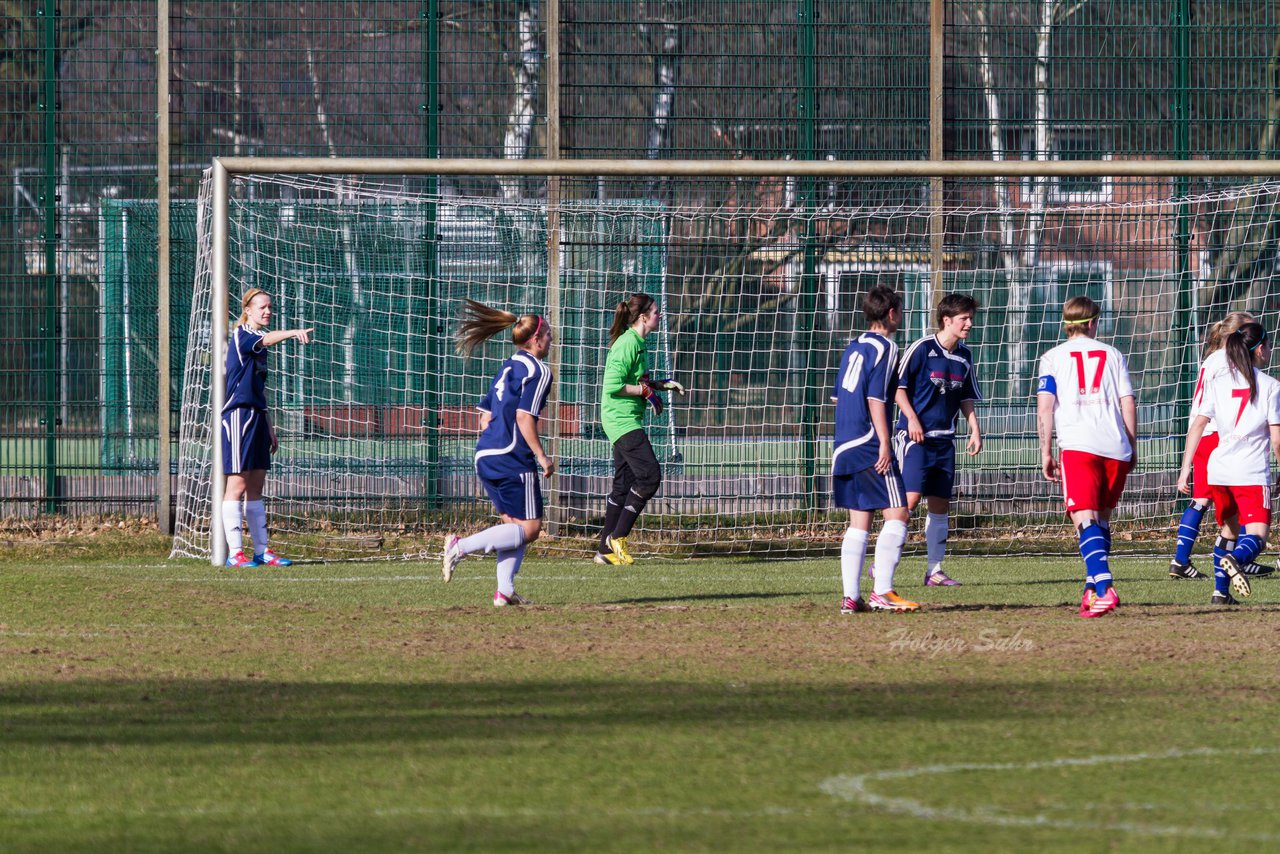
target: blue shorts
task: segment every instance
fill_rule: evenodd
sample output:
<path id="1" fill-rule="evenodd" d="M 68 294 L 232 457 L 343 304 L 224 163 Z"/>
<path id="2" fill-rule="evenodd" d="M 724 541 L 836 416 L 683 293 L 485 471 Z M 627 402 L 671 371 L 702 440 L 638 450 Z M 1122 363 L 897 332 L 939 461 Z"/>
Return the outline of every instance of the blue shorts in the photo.
<path id="1" fill-rule="evenodd" d="M 534 472 L 527 472 L 517 475 L 495 479 L 479 478 L 498 513 L 523 520 L 541 519 L 543 511 L 543 501 L 538 474 Z"/>
<path id="2" fill-rule="evenodd" d="M 926 437 L 923 443 L 916 443 L 910 440 L 906 430 L 900 430 L 895 434 L 893 444 L 906 492 L 951 500 L 955 478 L 955 443 L 952 437 Z"/>
<path id="3" fill-rule="evenodd" d="M 872 466 L 850 475 L 832 475 L 832 487 L 833 501 L 836 507 L 860 511 L 872 511 L 906 506 L 906 498 L 901 478 L 895 463 L 887 474 L 881 475 Z"/>
<path id="4" fill-rule="evenodd" d="M 224 474 L 233 475 L 257 469 L 268 470 L 271 464 L 270 432 L 265 411 L 248 407 L 236 407 L 222 415 L 222 449 Z"/>

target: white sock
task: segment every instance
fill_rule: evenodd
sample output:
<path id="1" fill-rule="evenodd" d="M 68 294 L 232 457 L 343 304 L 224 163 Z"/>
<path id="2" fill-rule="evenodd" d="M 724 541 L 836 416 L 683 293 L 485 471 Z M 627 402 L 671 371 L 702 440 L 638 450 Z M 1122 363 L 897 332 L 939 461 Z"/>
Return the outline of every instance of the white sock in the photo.
<path id="1" fill-rule="evenodd" d="M 499 592 L 508 597 L 514 593 L 514 577 L 518 572 L 526 550 L 526 545 L 522 544 L 514 549 L 505 549 L 497 551 L 497 582 Z"/>
<path id="2" fill-rule="evenodd" d="M 224 500 L 222 504 L 222 515 L 226 539 L 230 556 L 234 556 L 238 552 L 243 551 L 243 538 L 241 505 L 239 501 Z"/>
<path id="3" fill-rule="evenodd" d="M 856 599 L 860 596 L 860 579 L 864 567 L 869 535 L 867 531 L 850 526 L 846 529 L 841 548 L 841 571 L 844 597 Z"/>
<path id="4" fill-rule="evenodd" d="M 874 578 L 874 589 L 876 593 L 882 595 L 892 590 L 894 573 L 901 556 L 903 546 L 907 537 L 907 523 L 897 520 L 885 520 L 876 541 L 873 572 Z"/>
<path id="5" fill-rule="evenodd" d="M 506 523 L 493 526 L 462 540 L 459 545 L 463 554 L 470 554 L 481 552 L 512 550 L 525 543 L 523 529 L 518 523 Z"/>
<path id="6" fill-rule="evenodd" d="M 245 514 L 248 524 L 253 546 L 254 554 L 259 556 L 267 551 L 269 538 L 267 528 L 265 506 L 261 499 L 253 501 L 246 501 L 245 508 Z"/>
<path id="7" fill-rule="evenodd" d="M 949 531 L 949 514 L 937 514 L 929 511 L 926 518 L 925 535 L 927 550 L 928 572 L 933 573 L 941 570 L 946 551 L 946 547 Z"/>

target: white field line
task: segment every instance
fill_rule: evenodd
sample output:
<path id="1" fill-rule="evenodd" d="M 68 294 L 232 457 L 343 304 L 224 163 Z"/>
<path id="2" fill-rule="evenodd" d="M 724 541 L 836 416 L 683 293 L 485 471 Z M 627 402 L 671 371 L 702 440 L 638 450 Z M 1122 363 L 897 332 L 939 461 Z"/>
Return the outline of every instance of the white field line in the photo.
<path id="1" fill-rule="evenodd" d="M 1095 831 L 1116 831 L 1150 836 L 1244 840 L 1263 842 L 1280 842 L 1280 834 L 1237 833 L 1222 827 L 1195 827 L 1053 818 L 1043 813 L 1031 815 L 1008 815 L 995 805 L 985 805 L 971 810 L 960 808 L 931 806 L 915 799 L 884 796 L 871 791 L 874 782 L 967 772 L 984 772 L 999 773 L 1098 766 L 1112 764 L 1196 759 L 1220 756 L 1265 756 L 1280 753 L 1280 748 L 1224 749 L 1203 747 L 1190 749 L 1173 749 L 1166 752 L 1094 756 L 1014 763 L 966 763 L 927 766 L 832 777 L 822 782 L 819 787 L 825 793 L 839 799 L 925 820 L 962 822 L 1010 827 L 1029 827 Z"/>

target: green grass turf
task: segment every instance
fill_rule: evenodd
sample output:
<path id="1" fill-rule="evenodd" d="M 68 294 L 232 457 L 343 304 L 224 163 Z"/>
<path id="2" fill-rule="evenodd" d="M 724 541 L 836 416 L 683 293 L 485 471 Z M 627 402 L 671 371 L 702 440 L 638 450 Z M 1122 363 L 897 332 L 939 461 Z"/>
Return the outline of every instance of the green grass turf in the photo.
<path id="1" fill-rule="evenodd" d="M 0 850 L 9 851 L 336 850 L 1173 850 L 1256 851 L 1280 843 L 1280 741 L 1273 730 L 1280 644 L 1280 580 L 1260 580 L 1248 605 L 1225 613 L 1208 608 L 1209 582 L 1169 581 L 1162 560 L 1117 559 L 1120 612 L 1094 622 L 1076 618 L 1080 565 L 1072 559 L 964 559 L 950 565 L 963 587 L 924 590 L 918 557 L 903 563 L 898 590 L 927 605 L 918 615 L 839 615 L 837 561 L 643 561 L 625 570 L 566 560 L 531 559 L 518 582 L 537 607 L 493 609 L 493 560 L 468 559 L 448 586 L 433 563 L 330 564 L 232 572 L 189 561 L 166 563 L 159 536 L 104 535 L 91 543 L 12 547 L 0 559 Z"/>

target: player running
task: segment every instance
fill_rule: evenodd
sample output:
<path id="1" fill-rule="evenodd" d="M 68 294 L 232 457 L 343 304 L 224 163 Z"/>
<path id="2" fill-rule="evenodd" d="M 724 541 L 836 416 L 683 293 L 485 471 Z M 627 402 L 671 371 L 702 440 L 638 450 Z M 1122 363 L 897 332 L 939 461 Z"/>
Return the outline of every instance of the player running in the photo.
<path id="1" fill-rule="evenodd" d="M 1040 360 L 1037 399 L 1037 421 L 1043 474 L 1048 480 L 1062 483 L 1067 513 L 1077 532 L 1086 571 L 1085 587 L 1079 612 L 1081 617 L 1096 618 L 1113 610 L 1120 604 L 1109 566 L 1111 539 L 1109 521 L 1123 491 L 1126 477 L 1136 463 L 1136 404 L 1125 358 L 1116 348 L 1095 339 L 1101 308 L 1089 297 L 1077 296 L 1066 301 L 1063 312 L 1067 341 L 1046 352 Z M 1052 454 L 1055 429 L 1061 460 Z"/>
<path id="2" fill-rule="evenodd" d="M 495 607 L 530 604 L 529 600 L 515 592 L 514 583 L 528 544 L 539 538 L 542 527 L 543 499 L 537 473 L 549 478 L 555 473 L 555 462 L 545 453 L 538 432 L 539 420 L 552 384 L 551 370 L 542 362 L 550 348 L 554 334 L 542 315 L 516 315 L 467 299 L 464 304 L 457 342 L 458 352 L 470 355 L 482 342 L 511 326 L 516 352 L 503 362 L 478 407 L 481 413 L 481 433 L 476 444 L 475 463 L 477 474 L 502 522 L 464 539 L 452 534 L 446 537 L 442 567 L 444 582 L 450 581 L 465 554 L 495 551 L 497 559 L 497 589 L 492 600 Z"/>
<path id="3" fill-rule="evenodd" d="M 1208 459 L 1218 445 L 1219 438 L 1216 422 L 1210 418 L 1196 446 L 1192 465 L 1191 488 L 1191 502 L 1183 512 L 1179 521 L 1175 554 L 1169 566 L 1169 576 L 1178 579 L 1194 579 L 1207 577 L 1190 560 L 1204 514 L 1213 498 L 1207 477 Z M 1254 321 L 1254 316 L 1247 312 L 1232 312 L 1209 328 L 1205 344 L 1205 357 L 1199 369 L 1188 424 L 1195 419 L 1206 390 L 1218 375 L 1231 371 L 1223 347 L 1227 337 L 1246 323 Z M 1242 570 L 1246 575 L 1263 576 L 1275 571 L 1274 567 L 1251 562 Z M 1228 552 L 1235 547 L 1235 542 L 1224 529 L 1219 534 L 1215 546 Z"/>
<path id="4" fill-rule="evenodd" d="M 1178 483 L 1179 492 L 1191 494 L 1189 481 L 1197 448 L 1210 422 L 1217 422 L 1219 441 L 1207 464 L 1207 479 L 1218 523 L 1223 526 L 1224 537 L 1237 541 L 1229 550 L 1221 539 L 1214 549 L 1215 590 L 1210 601 L 1215 605 L 1239 604 L 1232 594 L 1244 598 L 1252 594 L 1244 569 L 1265 547 L 1271 516 L 1269 451 L 1280 459 L 1280 383 L 1258 369 L 1268 363 L 1272 351 L 1265 329 L 1256 322 L 1248 322 L 1227 337 L 1224 350 L 1228 368 L 1209 383 L 1188 431 Z"/>
<path id="5" fill-rule="evenodd" d="M 907 495 L 907 511 L 913 511 L 924 495 L 927 508 L 925 531 L 927 562 L 924 586 L 951 586 L 960 585 L 942 570 L 949 530 L 949 513 L 955 478 L 955 426 L 958 414 L 963 413 L 968 425 L 967 455 L 974 456 L 982 450 L 982 438 L 974 405 L 981 397 L 976 380 L 973 357 L 966 343 L 979 303 L 970 295 L 955 293 L 944 296 L 936 308 L 937 333 L 918 340 L 904 354 L 899 364 L 896 400 L 900 413 L 894 437 L 894 447 Z"/>
<path id="6" fill-rule="evenodd" d="M 905 490 L 891 448 L 888 409 L 897 389 L 897 345 L 891 340 L 901 323 L 901 296 L 885 286 L 876 285 L 862 299 L 862 311 L 870 330 L 851 341 L 842 356 L 833 396 L 836 405 L 834 449 L 832 463 L 832 489 L 834 505 L 849 510 L 849 523 L 841 547 L 842 601 L 841 614 L 871 610 L 916 611 L 920 606 L 895 594 L 892 582 L 907 534 L 908 513 Z M 876 544 L 873 568 L 874 589 L 864 602 L 859 592 L 872 518 L 878 509 L 885 518 Z"/>

